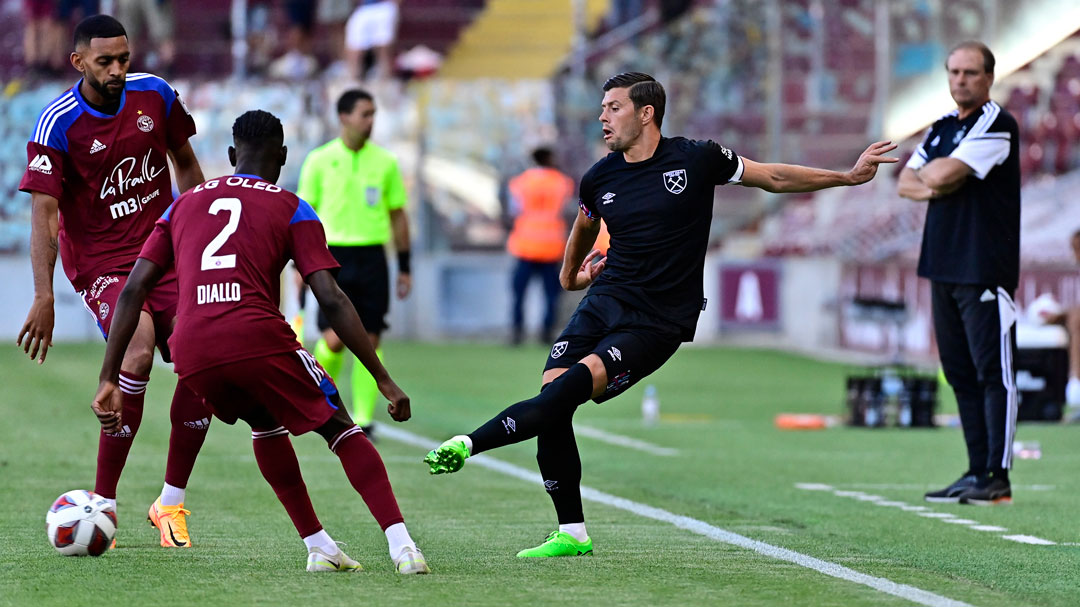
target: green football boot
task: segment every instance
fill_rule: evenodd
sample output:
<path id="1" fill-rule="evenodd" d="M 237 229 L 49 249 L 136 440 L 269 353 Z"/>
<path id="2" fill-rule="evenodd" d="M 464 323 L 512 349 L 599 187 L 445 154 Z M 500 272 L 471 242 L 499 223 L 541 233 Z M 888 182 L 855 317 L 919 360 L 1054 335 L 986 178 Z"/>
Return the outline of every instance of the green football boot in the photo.
<path id="1" fill-rule="evenodd" d="M 578 541 L 568 533 L 560 531 L 553 531 L 547 538 L 545 542 L 538 546 L 520 551 L 516 556 L 520 558 L 543 557 L 584 556 L 592 554 L 592 542 L 590 538 L 583 542 Z"/>
<path id="2" fill-rule="evenodd" d="M 431 474 L 444 474 L 456 472 L 462 468 L 465 460 L 470 456 L 469 449 L 463 441 L 455 437 L 444 442 L 438 447 L 427 454 L 423 461 L 429 465 Z"/>

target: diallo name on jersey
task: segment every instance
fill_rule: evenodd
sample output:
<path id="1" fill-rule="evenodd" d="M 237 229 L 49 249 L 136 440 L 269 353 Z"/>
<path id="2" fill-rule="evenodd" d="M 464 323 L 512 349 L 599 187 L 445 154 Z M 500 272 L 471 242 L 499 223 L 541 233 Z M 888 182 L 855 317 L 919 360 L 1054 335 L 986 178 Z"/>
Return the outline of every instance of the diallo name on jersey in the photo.
<path id="1" fill-rule="evenodd" d="M 216 283 L 208 285 L 197 285 L 197 304 L 201 305 L 204 304 L 228 302 L 238 302 L 241 298 L 241 292 L 239 283 Z"/>

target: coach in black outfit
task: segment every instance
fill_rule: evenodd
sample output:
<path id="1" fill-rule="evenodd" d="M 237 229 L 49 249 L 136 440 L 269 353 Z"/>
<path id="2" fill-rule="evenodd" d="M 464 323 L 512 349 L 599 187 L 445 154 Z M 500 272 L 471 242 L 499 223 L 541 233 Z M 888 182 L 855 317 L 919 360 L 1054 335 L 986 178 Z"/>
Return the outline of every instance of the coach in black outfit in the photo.
<path id="1" fill-rule="evenodd" d="M 1018 285 L 1020 222 L 1020 178 L 1017 123 L 1011 115 L 988 97 L 994 77 L 994 56 L 983 43 L 968 41 L 953 48 L 946 61 L 950 90 L 958 108 L 936 121 L 901 173 L 898 191 L 903 198 L 929 202 L 918 270 L 920 276 L 931 279 L 933 320 L 942 366 L 957 399 L 969 459 L 968 470 L 951 486 L 924 495 L 927 501 L 987 505 L 1011 502 L 1010 469 L 1017 411 L 1014 363 L 1016 313 L 1012 295 Z"/>

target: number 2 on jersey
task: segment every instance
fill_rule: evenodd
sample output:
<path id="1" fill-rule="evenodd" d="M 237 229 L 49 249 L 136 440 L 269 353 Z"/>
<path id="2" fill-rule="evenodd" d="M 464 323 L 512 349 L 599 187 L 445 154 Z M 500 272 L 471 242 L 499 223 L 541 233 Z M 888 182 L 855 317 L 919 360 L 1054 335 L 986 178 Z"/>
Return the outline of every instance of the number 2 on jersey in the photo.
<path id="1" fill-rule="evenodd" d="M 216 216 L 221 210 L 228 211 L 230 215 L 228 222 L 219 234 L 209 242 L 203 252 L 201 260 L 201 270 L 227 269 L 236 267 L 236 254 L 216 255 L 219 249 L 225 244 L 228 239 L 237 229 L 241 211 L 241 201 L 237 198 L 218 198 L 209 206 L 209 213 Z"/>

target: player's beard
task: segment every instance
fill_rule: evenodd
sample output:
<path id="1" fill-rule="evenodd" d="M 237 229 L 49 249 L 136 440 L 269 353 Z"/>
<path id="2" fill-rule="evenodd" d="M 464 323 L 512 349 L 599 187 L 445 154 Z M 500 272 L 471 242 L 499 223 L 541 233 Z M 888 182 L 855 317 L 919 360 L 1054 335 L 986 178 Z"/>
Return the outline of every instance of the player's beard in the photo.
<path id="1" fill-rule="evenodd" d="M 613 131 L 613 135 L 609 140 L 605 142 L 608 148 L 613 152 L 624 152 L 630 148 L 633 143 L 637 141 L 641 134 L 643 129 L 639 128 L 635 130 L 629 127 L 630 132 L 626 133 L 626 136 L 620 136 Z"/>
<path id="2" fill-rule="evenodd" d="M 113 103 L 119 101 L 126 85 L 125 80 L 113 81 L 119 83 L 119 86 L 110 86 L 106 83 L 101 82 L 97 80 L 91 75 L 87 74 L 85 78 L 89 85 L 102 96 L 105 101 L 109 103 Z"/>

